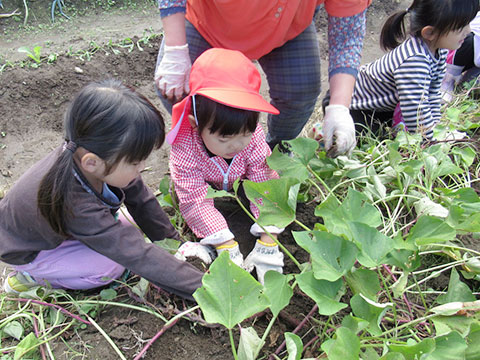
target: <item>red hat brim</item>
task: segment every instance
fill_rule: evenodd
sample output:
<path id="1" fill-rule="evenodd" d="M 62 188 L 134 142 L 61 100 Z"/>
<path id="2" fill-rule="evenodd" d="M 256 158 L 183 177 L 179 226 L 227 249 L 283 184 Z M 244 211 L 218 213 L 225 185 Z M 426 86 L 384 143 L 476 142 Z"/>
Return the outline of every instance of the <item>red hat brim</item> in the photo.
<path id="1" fill-rule="evenodd" d="M 221 88 L 201 88 L 197 93 L 222 104 L 232 107 L 246 110 L 269 113 L 275 115 L 279 115 L 279 110 L 266 101 L 260 94 L 247 92 L 243 89 L 239 90 L 232 88 L 233 89 Z"/>

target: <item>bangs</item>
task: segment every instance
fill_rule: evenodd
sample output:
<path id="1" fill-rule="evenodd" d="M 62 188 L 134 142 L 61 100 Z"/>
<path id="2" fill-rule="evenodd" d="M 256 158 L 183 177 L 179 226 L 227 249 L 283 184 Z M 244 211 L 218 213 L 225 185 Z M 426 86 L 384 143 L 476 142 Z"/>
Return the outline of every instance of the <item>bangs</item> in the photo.
<path id="1" fill-rule="evenodd" d="M 222 136 L 236 135 L 242 133 L 253 133 L 257 126 L 259 118 L 259 112 L 236 108 L 219 103 L 200 95 L 195 95 L 196 111 L 199 131 L 202 132 L 206 127 L 212 133 L 217 133 Z"/>
<path id="2" fill-rule="evenodd" d="M 440 16 L 438 16 L 432 25 L 439 30 L 439 34 L 442 35 L 448 32 L 462 29 L 470 23 L 476 16 L 479 10 L 479 2 L 470 0 L 458 0 L 445 3 L 443 10 L 439 12 Z"/>
<path id="3" fill-rule="evenodd" d="M 65 117 L 65 133 L 66 139 L 74 141 L 81 147 L 95 154 L 105 161 L 107 172 L 123 159 L 128 163 L 138 162 L 146 159 L 152 150 L 160 147 L 163 143 L 165 138 L 164 123 L 161 113 L 147 98 L 130 87 L 123 84 L 117 80 L 111 79 L 96 83 L 90 83 L 79 92 L 70 106 Z"/>
<path id="4" fill-rule="evenodd" d="M 119 151 L 113 163 L 116 163 L 123 159 L 128 163 L 138 162 L 146 159 L 153 150 L 161 147 L 165 139 L 164 124 L 161 115 L 155 107 L 151 106 L 133 106 L 127 103 L 115 110 L 119 113 L 119 124 L 126 124 L 127 129 L 122 133 L 124 134 L 119 143 Z M 148 100 L 142 99 L 149 104 Z"/>
<path id="5" fill-rule="evenodd" d="M 211 133 L 217 133 L 222 136 L 236 135 L 242 133 L 253 133 L 257 127 L 259 115 L 258 112 L 234 108 L 221 104 L 217 104 L 216 110 L 208 127 Z"/>

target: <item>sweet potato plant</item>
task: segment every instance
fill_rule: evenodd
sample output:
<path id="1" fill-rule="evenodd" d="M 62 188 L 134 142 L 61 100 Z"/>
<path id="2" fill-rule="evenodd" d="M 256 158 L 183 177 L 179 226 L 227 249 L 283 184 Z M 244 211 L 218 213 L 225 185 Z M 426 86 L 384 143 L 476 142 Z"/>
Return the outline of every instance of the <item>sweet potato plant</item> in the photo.
<path id="1" fill-rule="evenodd" d="M 309 252 L 310 261 L 301 264 L 279 241 L 279 246 L 298 268 L 294 273 L 267 272 L 264 287 L 244 270 L 230 262 L 227 255 L 217 258 L 204 277 L 203 286 L 194 294 L 207 322 L 222 324 L 229 329 L 234 359 L 255 359 L 259 355 L 271 328 L 282 308 L 288 305 L 295 288 L 315 302 L 313 312 L 324 316 L 311 330 L 316 336 L 308 344 L 317 358 L 374 360 L 381 359 L 409 360 L 418 359 L 478 359 L 480 352 L 480 302 L 466 281 L 477 287 L 480 273 L 480 252 L 465 247 L 460 239 L 467 237 L 478 239 L 480 224 L 479 172 L 476 140 L 449 140 L 449 133 L 455 129 L 473 133 L 478 126 L 478 107 L 474 101 L 466 101 L 446 111 L 445 124 L 437 126 L 434 143 L 424 142 L 420 136 L 401 132 L 394 139 L 379 141 L 364 138 L 351 157 L 328 158 L 317 142 L 307 138 L 298 138 L 288 142 L 290 154 L 283 154 L 276 149 L 268 160 L 269 165 L 280 173 L 281 178 L 263 183 L 243 182 L 247 197 L 258 204 L 260 215 L 258 219 L 248 215 L 261 226 L 274 225 L 284 228 L 295 222 L 305 230 L 292 233 L 298 246 Z M 284 333 L 288 355 L 280 355 L 282 348 L 270 355 L 270 359 L 301 359 L 304 345 L 301 338 L 293 333 Z M 265 332 L 258 334 L 253 327 L 242 328 L 242 321 L 269 307 L 273 316 Z M 296 219 L 297 201 L 315 202 L 316 223 L 311 229 Z M 450 277 L 448 289 L 431 289 L 428 281 L 448 270 Z M 211 190 L 211 197 L 225 196 L 236 197 L 240 206 L 248 213 L 236 194 Z M 239 344 L 235 344 L 231 330 L 239 324 L 242 329 Z M 441 258 L 440 263 L 432 265 L 432 258 Z"/>

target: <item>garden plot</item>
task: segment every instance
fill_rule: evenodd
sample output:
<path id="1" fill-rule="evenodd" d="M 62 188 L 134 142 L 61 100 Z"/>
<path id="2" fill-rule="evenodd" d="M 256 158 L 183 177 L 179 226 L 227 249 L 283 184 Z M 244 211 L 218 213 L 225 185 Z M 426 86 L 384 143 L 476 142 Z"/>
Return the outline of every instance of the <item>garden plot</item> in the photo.
<path id="1" fill-rule="evenodd" d="M 282 358 L 379 359 L 383 353 L 385 359 L 475 359 L 479 352 L 478 291 L 479 258 L 478 137 L 475 133 L 478 122 L 477 90 L 471 88 L 445 111 L 443 132 L 454 129 L 469 131 L 473 139 L 457 142 L 443 141 L 425 146 L 418 137 L 402 134 L 384 141 L 369 137 L 360 140 L 358 148 L 351 157 L 328 158 L 315 141 L 299 138 L 291 143 L 293 158 L 274 152 L 268 163 L 282 174 L 281 179 L 261 184 L 243 183 L 247 197 L 264 199 L 259 220 L 261 224 L 274 223 L 288 229 L 278 238 L 286 256 L 284 274 L 268 273 L 265 288 L 224 257 L 217 258 L 196 297 L 199 306 L 171 296 L 133 276 L 116 288 L 87 293 L 63 292 L 24 294 L 18 299 L 0 294 L 0 348 L 6 360 L 29 352 L 28 358 L 85 359 L 132 359 L 144 354 L 146 359 L 198 359 L 263 358 Z M 5 68 L 0 74 L 0 135 L 0 183 L 4 192 L 31 165 L 60 143 L 63 113 L 72 94 L 90 81 L 111 75 L 133 85 L 158 105 L 152 82 L 153 69 L 160 39 L 155 30 L 86 44 L 70 51 L 41 47 L 39 67 L 34 60 Z M 212 195 L 238 237 L 242 252 L 248 253 L 255 240 L 247 231 L 252 221 L 234 194 L 212 191 Z M 150 158 L 144 176 L 165 206 L 172 205 L 166 191 L 168 148 L 164 147 Z M 371 8 L 375 21 L 370 18 L 365 55 L 369 61 L 378 51 L 376 39 L 381 18 L 398 5 L 396 1 L 378 1 Z M 166 208 L 184 236 L 190 237 L 173 205 Z M 58 52 L 58 56 L 48 65 L 48 56 Z M 194 261 L 195 266 L 205 269 L 204 264 Z"/>

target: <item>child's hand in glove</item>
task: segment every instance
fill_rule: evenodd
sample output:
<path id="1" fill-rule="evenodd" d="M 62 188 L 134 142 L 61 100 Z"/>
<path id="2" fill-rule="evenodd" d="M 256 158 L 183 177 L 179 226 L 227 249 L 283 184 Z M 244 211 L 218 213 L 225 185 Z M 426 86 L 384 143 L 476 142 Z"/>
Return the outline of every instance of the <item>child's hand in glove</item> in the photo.
<path id="1" fill-rule="evenodd" d="M 220 255 L 223 251 L 228 251 L 230 258 L 230 260 L 240 267 L 243 267 L 243 260 L 244 262 L 243 256 L 240 251 L 238 243 L 235 241 L 231 244 L 225 245 L 221 245 L 217 247 L 216 248 L 217 254 Z"/>
<path id="2" fill-rule="evenodd" d="M 207 245 L 203 245 L 197 242 L 188 241 L 181 245 L 177 251 L 175 257 L 180 260 L 185 261 L 187 257 L 195 257 L 200 258 L 205 264 L 209 264 L 217 257 L 213 248 Z"/>
<path id="3" fill-rule="evenodd" d="M 283 260 L 284 256 L 280 251 L 278 245 L 273 243 L 267 243 L 260 240 L 257 240 L 254 248 L 247 257 L 244 262 L 244 268 L 250 272 L 255 268 L 259 282 L 263 284 L 265 273 L 270 270 L 276 271 L 282 274 L 284 264 Z"/>

